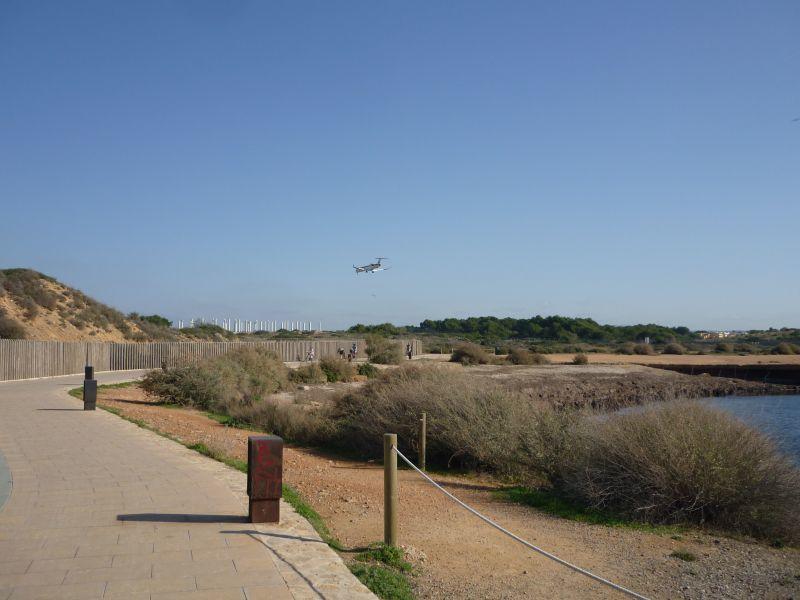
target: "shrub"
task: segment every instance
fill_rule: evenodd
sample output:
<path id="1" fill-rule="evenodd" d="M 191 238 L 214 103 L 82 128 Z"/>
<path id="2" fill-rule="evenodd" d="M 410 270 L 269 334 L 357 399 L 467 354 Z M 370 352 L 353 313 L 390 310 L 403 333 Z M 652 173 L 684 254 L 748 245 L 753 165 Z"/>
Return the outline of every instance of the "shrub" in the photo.
<path id="1" fill-rule="evenodd" d="M 289 371 L 289 380 L 294 383 L 309 384 L 313 384 L 324 383 L 328 381 L 325 371 L 316 363 L 311 363 Z"/>
<path id="2" fill-rule="evenodd" d="M 396 432 L 401 445 L 416 450 L 418 422 L 421 412 L 428 414 L 428 438 L 427 451 L 429 464 L 480 466 L 504 473 L 538 472 L 556 462 L 556 453 L 570 445 L 555 442 L 557 430 L 566 431 L 566 426 L 553 424 L 563 418 L 553 416 L 557 411 L 532 403 L 526 394 L 506 390 L 490 378 L 476 377 L 466 372 L 433 366 L 408 365 L 385 373 L 364 386 L 337 399 L 330 416 L 338 423 L 339 444 L 368 456 L 381 456 L 383 432 Z M 561 411 L 564 419 L 573 419 L 574 411 Z"/>
<path id="3" fill-rule="evenodd" d="M 326 377 L 328 382 L 347 382 L 352 381 L 356 371 L 355 366 L 351 363 L 339 358 L 327 357 L 321 360 L 319 365 Z"/>
<path id="4" fill-rule="evenodd" d="M 575 355 L 572 361 L 572 364 L 577 365 L 585 365 L 589 362 L 588 358 L 586 354 L 585 354 L 580 353 Z"/>
<path id="5" fill-rule="evenodd" d="M 141 386 L 147 393 L 166 402 L 192 406 L 224 412 L 237 405 L 250 405 L 277 391 L 288 389 L 289 385 L 288 369 L 275 353 L 261 348 L 239 348 L 220 356 L 206 359 L 197 363 L 179 366 L 166 370 L 151 370 L 143 379 Z"/>
<path id="6" fill-rule="evenodd" d="M 401 343 L 390 339 L 373 334 L 366 337 L 367 343 L 366 354 L 370 361 L 377 364 L 398 364 L 402 362 L 403 356 L 403 351 Z"/>
<path id="7" fill-rule="evenodd" d="M 453 351 L 451 357 L 451 362 L 458 362 L 464 365 L 489 364 L 489 357 L 481 346 L 471 343 L 466 342 L 458 345 Z"/>
<path id="8" fill-rule="evenodd" d="M 380 370 L 371 363 L 367 362 L 358 365 L 357 369 L 357 373 L 370 379 L 377 377 L 380 373 Z"/>
<path id="9" fill-rule="evenodd" d="M 789 355 L 793 355 L 797 353 L 797 347 L 792 344 L 785 342 L 781 342 L 771 349 L 770 354 Z"/>
<path id="10" fill-rule="evenodd" d="M 0 338 L 7 339 L 24 339 L 26 336 L 26 331 L 23 325 L 16 320 L 6 315 L 0 310 Z"/>
<path id="11" fill-rule="evenodd" d="M 640 411 L 614 415 L 583 429 L 573 460 L 560 474 L 560 484 L 567 493 L 584 504 L 596 509 L 607 510 L 639 520 L 662 523 L 684 522 L 705 523 L 747 534 L 791 541 L 800 539 L 796 503 L 800 493 L 800 471 L 780 453 L 767 437 L 724 412 L 691 402 L 675 402 L 664 405 L 652 405 Z"/>
<path id="12" fill-rule="evenodd" d="M 734 351 L 733 344 L 722 342 L 716 344 L 715 348 L 715 352 L 724 353 L 730 353 Z"/>
<path id="13" fill-rule="evenodd" d="M 621 354 L 630 355 L 635 354 L 635 344 L 631 342 L 626 342 L 617 349 L 617 353 Z"/>
<path id="14" fill-rule="evenodd" d="M 228 408 L 227 413 L 233 420 L 249 424 L 258 429 L 277 435 L 294 442 L 313 445 L 330 444 L 332 439 L 336 439 L 336 423 L 328 417 L 328 405 L 310 404 L 302 404 L 298 402 L 279 402 L 272 399 L 267 400 L 251 405 L 235 405 Z"/>
<path id="15" fill-rule="evenodd" d="M 548 364 L 551 362 L 545 356 L 539 353 L 534 353 L 519 347 L 510 349 L 508 355 L 508 359 L 512 364 L 519 365 L 537 365 Z"/>
<path id="16" fill-rule="evenodd" d="M 633 349 L 633 353 L 637 355 L 650 355 L 654 354 L 653 348 L 650 344 L 644 343 L 639 343 L 634 345 Z"/>
<path id="17" fill-rule="evenodd" d="M 680 344 L 675 342 L 671 342 L 666 345 L 663 350 L 661 354 L 681 355 L 685 353 L 684 347 Z"/>

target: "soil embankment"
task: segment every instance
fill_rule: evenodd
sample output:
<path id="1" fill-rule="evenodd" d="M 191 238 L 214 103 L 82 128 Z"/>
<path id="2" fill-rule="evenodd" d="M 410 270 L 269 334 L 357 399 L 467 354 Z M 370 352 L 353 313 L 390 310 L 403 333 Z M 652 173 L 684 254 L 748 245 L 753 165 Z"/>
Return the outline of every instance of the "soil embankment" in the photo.
<path id="1" fill-rule="evenodd" d="M 799 386 L 788 386 L 703 375 L 695 376 L 637 365 L 589 365 L 503 366 L 485 365 L 469 368 L 472 373 L 497 380 L 510 388 L 522 391 L 535 400 L 561 405 L 584 406 L 610 410 L 650 402 L 734 395 L 762 395 L 796 393 L 800 390 Z"/>

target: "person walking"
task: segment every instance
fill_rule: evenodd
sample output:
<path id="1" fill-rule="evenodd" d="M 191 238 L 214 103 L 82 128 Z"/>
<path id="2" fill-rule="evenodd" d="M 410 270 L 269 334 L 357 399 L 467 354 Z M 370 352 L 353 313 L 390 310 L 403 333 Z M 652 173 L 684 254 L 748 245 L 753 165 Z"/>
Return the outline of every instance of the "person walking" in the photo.
<path id="1" fill-rule="evenodd" d="M 406 354 L 409 360 L 412 360 L 413 351 L 413 347 L 411 343 L 407 343 L 406 348 Z"/>

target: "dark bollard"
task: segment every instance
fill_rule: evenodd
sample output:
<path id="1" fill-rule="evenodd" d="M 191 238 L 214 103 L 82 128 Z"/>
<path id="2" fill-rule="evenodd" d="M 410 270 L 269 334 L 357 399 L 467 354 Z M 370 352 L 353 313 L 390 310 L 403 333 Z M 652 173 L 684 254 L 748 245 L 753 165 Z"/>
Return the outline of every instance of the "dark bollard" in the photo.
<path id="1" fill-rule="evenodd" d="M 84 410 L 95 410 L 96 406 L 97 392 L 97 380 L 93 379 L 85 379 L 83 387 L 83 392 Z"/>
<path id="2" fill-rule="evenodd" d="M 280 500 L 282 493 L 282 471 L 283 441 L 281 437 L 270 435 L 250 436 L 248 440 L 248 468 L 247 491 L 249 498 L 249 522 L 254 523 L 278 523 L 280 519 Z"/>
<path id="3" fill-rule="evenodd" d="M 87 366 L 89 365 L 85 366 L 85 378 L 86 380 L 90 380 L 94 379 L 94 367 L 92 366 Z"/>

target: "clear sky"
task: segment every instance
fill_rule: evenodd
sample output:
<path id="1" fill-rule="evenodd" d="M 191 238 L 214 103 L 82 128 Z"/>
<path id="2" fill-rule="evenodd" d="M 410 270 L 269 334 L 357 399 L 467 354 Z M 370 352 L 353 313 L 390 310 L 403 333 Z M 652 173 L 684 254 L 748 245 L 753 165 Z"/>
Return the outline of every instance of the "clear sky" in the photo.
<path id="1" fill-rule="evenodd" d="M 413 2 L 289 2 L 201 0 L 90 2 L 0 0 L 0 266 L 34 267 L 121 309 L 189 319 L 193 316 L 322 320 L 325 327 L 388 321 L 402 324 L 446 316 L 564 314 L 617 324 L 652 322 L 701 328 L 800 326 L 800 120 L 800 20 L 797 0 L 753 2 Z M 393 269 L 371 276 L 355 275 L 351 267 L 386 255 Z"/>

